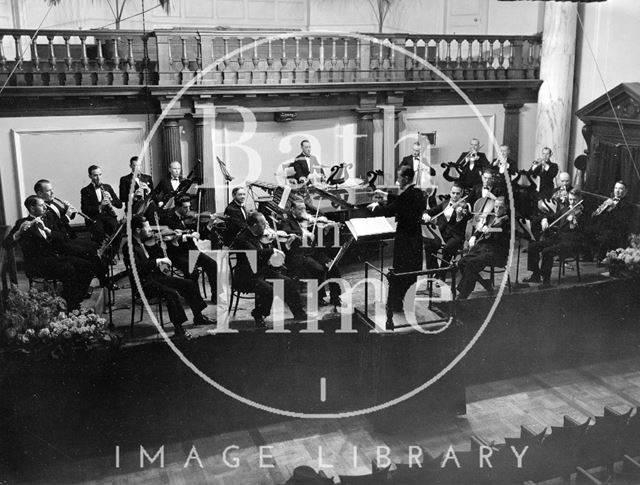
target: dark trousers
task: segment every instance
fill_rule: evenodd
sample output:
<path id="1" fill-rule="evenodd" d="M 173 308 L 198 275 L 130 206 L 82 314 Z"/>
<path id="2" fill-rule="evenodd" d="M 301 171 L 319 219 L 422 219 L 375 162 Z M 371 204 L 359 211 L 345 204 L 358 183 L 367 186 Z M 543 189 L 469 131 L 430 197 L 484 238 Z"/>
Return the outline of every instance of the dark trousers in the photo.
<path id="1" fill-rule="evenodd" d="M 442 247 L 442 259 L 447 262 L 450 263 L 464 244 L 464 240 L 456 236 L 445 239 L 444 247 L 440 241 L 441 240 L 431 239 L 423 239 L 426 260 L 428 269 L 438 269 L 441 265 L 434 256 Z"/>
<path id="2" fill-rule="evenodd" d="M 270 314 L 273 300 L 273 284 L 265 280 L 272 279 L 280 279 L 284 280 L 284 300 L 294 315 L 300 314 L 302 311 L 301 297 L 295 281 L 279 272 L 274 270 L 270 270 L 266 272 L 256 275 L 252 275 L 248 278 L 245 274 L 244 283 L 240 285 L 245 288 L 248 282 L 250 287 L 253 287 L 255 294 L 255 308 L 252 313 L 254 317 L 265 317 Z"/>
<path id="3" fill-rule="evenodd" d="M 300 253 L 287 255 L 286 265 L 288 269 L 289 276 L 299 279 L 306 279 L 317 280 L 319 286 L 328 278 L 341 278 L 341 273 L 336 265 L 327 274 L 327 268 L 326 263 L 331 260 L 322 254 L 317 254 L 315 257 L 311 254 Z M 330 300 L 337 303 L 341 292 L 340 285 L 336 283 L 329 283 L 329 288 Z M 318 290 L 318 300 L 325 298 L 326 294 L 326 287 L 323 287 Z"/>
<path id="4" fill-rule="evenodd" d="M 206 275 L 209 281 L 211 292 L 211 301 L 215 303 L 217 300 L 217 263 L 210 257 L 200 252 L 196 261 L 195 267 L 201 267 Z M 195 270 L 189 273 L 189 249 L 178 247 L 173 249 L 169 246 L 168 251 L 168 255 L 174 266 L 182 272 L 186 276 L 197 282 L 198 274 Z"/>
<path id="5" fill-rule="evenodd" d="M 422 234 L 417 234 L 413 236 L 409 236 L 399 232 L 394 240 L 393 257 L 393 268 L 395 273 L 402 273 L 422 270 L 422 253 L 423 249 Z M 389 291 L 387 305 L 387 313 L 395 311 L 402 311 L 403 307 L 403 300 L 407 290 L 417 281 L 417 276 L 398 276 L 390 275 L 388 279 L 389 281 Z"/>
<path id="6" fill-rule="evenodd" d="M 94 275 L 90 264 L 83 259 L 71 256 L 66 256 L 62 257 L 49 257 L 39 258 L 35 261 L 30 262 L 28 276 L 39 276 L 48 279 L 55 279 L 62 282 L 63 286 L 62 297 L 66 300 L 68 310 L 73 310 L 78 309 L 89 287 L 89 285 Z"/>
<path id="7" fill-rule="evenodd" d="M 506 263 L 504 256 L 499 256 L 493 248 L 485 244 L 478 244 L 471 249 L 468 254 L 460 260 L 459 265 L 462 275 L 457 288 L 459 297 L 466 298 L 474 289 L 476 282 L 480 280 L 480 273 L 486 266 L 504 266 Z"/>
<path id="8" fill-rule="evenodd" d="M 165 298 L 170 319 L 174 326 L 179 325 L 188 320 L 184 310 L 179 297 L 183 297 L 193 312 L 194 316 L 199 315 L 202 311 L 207 306 L 200 294 L 196 283 L 189 279 L 170 276 L 158 272 L 153 274 L 144 284 L 145 290 L 149 289 L 154 294 L 159 294 Z"/>
<path id="9" fill-rule="evenodd" d="M 99 279 L 101 286 L 106 286 L 108 275 L 107 277 L 108 270 L 107 266 L 97 255 L 97 244 L 90 241 L 76 240 L 78 239 L 66 241 L 63 247 L 65 253 L 71 256 L 83 259 L 90 265 L 93 274 Z"/>
<path id="10" fill-rule="evenodd" d="M 554 256 L 567 257 L 573 255 L 578 248 L 577 242 L 569 241 L 555 238 L 531 243 L 529 247 L 529 252 L 534 251 L 541 256 L 541 260 L 540 269 L 536 271 L 542 276 L 543 283 L 549 283 L 553 266 Z"/>

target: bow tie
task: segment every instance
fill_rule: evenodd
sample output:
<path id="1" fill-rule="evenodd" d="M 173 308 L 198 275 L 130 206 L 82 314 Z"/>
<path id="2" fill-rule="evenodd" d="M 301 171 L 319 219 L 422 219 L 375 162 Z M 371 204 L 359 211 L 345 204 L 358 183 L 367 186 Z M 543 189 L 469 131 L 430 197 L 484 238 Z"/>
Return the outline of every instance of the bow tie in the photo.
<path id="1" fill-rule="evenodd" d="M 620 200 L 620 198 L 614 197 L 613 200 L 615 202 L 619 202 Z"/>
<path id="2" fill-rule="evenodd" d="M 179 178 L 177 177 L 172 177 L 172 179 L 170 180 L 175 181 L 179 181 Z"/>
<path id="3" fill-rule="evenodd" d="M 483 186 L 483 190 L 490 190 L 490 187 L 486 186 Z"/>

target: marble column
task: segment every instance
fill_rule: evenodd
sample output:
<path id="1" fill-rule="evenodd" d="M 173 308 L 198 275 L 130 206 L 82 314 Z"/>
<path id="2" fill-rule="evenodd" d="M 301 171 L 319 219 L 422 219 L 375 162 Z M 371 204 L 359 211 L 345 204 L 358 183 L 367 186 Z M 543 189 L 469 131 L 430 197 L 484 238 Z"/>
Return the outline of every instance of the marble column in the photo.
<path id="1" fill-rule="evenodd" d="M 567 169 L 569 152 L 569 145 L 572 108 L 572 97 L 576 41 L 577 13 L 577 4 L 572 2 L 545 2 L 545 11 L 540 73 L 540 77 L 543 81 L 538 96 L 536 140 L 536 153 L 532 156 L 539 157 L 542 147 L 549 146 L 554 152 L 553 160 L 558 163 L 561 171 Z"/>
<path id="2" fill-rule="evenodd" d="M 180 126 L 177 119 L 165 119 L 163 122 L 163 159 L 164 163 L 163 166 L 163 176 L 168 172 L 170 163 L 174 161 L 182 162 L 180 140 Z"/>
<path id="3" fill-rule="evenodd" d="M 520 111 L 524 104 L 504 104 L 505 116 L 503 134 L 503 139 L 502 143 L 508 145 L 511 151 L 511 157 L 517 162 L 519 158 L 519 139 L 520 117 Z"/>
<path id="4" fill-rule="evenodd" d="M 365 109 L 356 109 L 357 117 L 356 148 L 356 177 L 366 180 L 366 173 L 374 169 L 374 125 L 373 123 L 374 115 L 380 110 L 367 108 Z"/>

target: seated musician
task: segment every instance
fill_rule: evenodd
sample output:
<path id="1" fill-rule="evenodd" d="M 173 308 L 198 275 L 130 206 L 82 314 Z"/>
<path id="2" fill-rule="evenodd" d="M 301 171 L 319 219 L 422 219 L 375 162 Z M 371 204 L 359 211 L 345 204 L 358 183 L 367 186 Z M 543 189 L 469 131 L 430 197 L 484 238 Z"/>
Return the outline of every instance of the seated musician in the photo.
<path id="1" fill-rule="evenodd" d="M 442 247 L 442 258 L 445 263 L 450 263 L 453 259 L 458 251 L 463 248 L 467 223 L 471 217 L 471 209 L 469 205 L 466 201 L 460 202 L 463 195 L 463 189 L 459 184 L 454 183 L 450 190 L 450 198 L 437 206 L 427 210 L 423 217 L 423 221 L 427 223 L 431 222 L 433 217 L 437 216 L 435 223 L 439 229 L 442 239 L 436 238 L 432 238 L 424 239 L 424 245 L 427 264 L 427 268 L 436 268 L 439 266 L 437 260 L 434 255 Z"/>
<path id="2" fill-rule="evenodd" d="M 506 188 L 507 181 L 512 182 L 517 173 L 517 162 L 510 157 L 510 149 L 508 145 L 501 145 L 499 155 L 491 162 L 490 167 L 494 172 L 496 180 L 496 185 L 498 185 L 502 194 L 507 195 L 507 186 Z"/>
<path id="3" fill-rule="evenodd" d="M 566 207 L 569 203 L 568 199 L 569 194 L 573 188 L 571 185 L 571 178 L 568 172 L 563 171 L 559 173 L 558 178 L 558 186 L 552 196 L 552 199 L 556 200 L 559 205 Z"/>
<path id="4" fill-rule="evenodd" d="M 299 183 L 309 179 L 310 175 L 314 172 L 319 172 L 320 175 L 324 175 L 324 172 L 315 156 L 311 154 L 311 145 L 309 140 L 302 140 L 300 144 L 302 152 L 297 156 L 292 164 L 292 168 L 294 169 L 295 173 L 293 177 Z"/>
<path id="5" fill-rule="evenodd" d="M 630 223 L 634 218 L 634 207 L 626 200 L 627 190 L 627 186 L 625 182 L 621 180 L 615 183 L 612 196 L 604 201 L 592 214 L 592 225 L 589 231 L 593 236 L 595 240 L 595 252 L 598 262 L 602 261 L 608 251 L 627 246 L 630 227 Z"/>
<path id="6" fill-rule="evenodd" d="M 227 218 L 228 216 L 226 231 L 224 235 L 224 244 L 230 247 L 237 236 L 247 225 L 247 212 L 245 205 L 246 197 L 247 193 L 245 188 L 241 186 L 232 188 L 232 195 L 233 199 L 225 209 L 224 214 Z"/>
<path id="7" fill-rule="evenodd" d="M 246 253 L 238 253 L 238 261 L 234 275 L 234 281 L 242 287 L 253 289 L 255 293 L 255 308 L 251 312 L 257 327 L 266 327 L 265 319 L 271 312 L 273 297 L 273 285 L 266 280 L 273 279 L 284 279 L 284 299 L 296 320 L 306 320 L 307 315 L 303 308 L 300 294 L 294 281 L 283 273 L 281 267 L 285 257 L 283 252 L 272 247 L 272 241 L 267 240 L 265 232 L 267 225 L 264 215 L 258 212 L 250 212 L 247 217 L 247 227 L 240 232 L 232 245 L 232 249 L 247 250 L 255 251 L 257 256 L 257 268 L 253 270 Z"/>
<path id="8" fill-rule="evenodd" d="M 559 205 L 557 212 L 550 217 L 542 219 L 542 240 L 530 242 L 528 252 L 528 268 L 533 274 L 526 280 L 532 282 L 543 280 L 540 289 L 549 288 L 554 256 L 558 255 L 565 256 L 573 256 L 579 249 L 582 243 L 584 226 L 583 208 L 580 204 L 582 196 L 579 190 L 573 189 L 569 192 L 567 205 Z M 540 255 L 542 260 L 539 266 Z"/>
<path id="9" fill-rule="evenodd" d="M 23 251 L 25 272 L 29 277 L 36 276 L 61 281 L 63 285 L 62 296 L 66 301 L 68 312 L 79 308 L 81 302 L 87 293 L 90 283 L 94 276 L 90 264 L 83 259 L 64 254 L 59 243 L 59 238 L 54 227 L 46 224 L 51 221 L 44 218 L 47 207 L 43 199 L 35 195 L 31 195 L 25 199 L 24 204 L 30 215 L 18 220 L 2 244 L 7 248 L 12 248 L 18 243 Z"/>
<path id="10" fill-rule="evenodd" d="M 111 286 L 108 280 L 108 268 L 97 255 L 98 245 L 94 242 L 88 240 L 76 238 L 75 234 L 70 227 L 69 222 L 77 215 L 77 209 L 69 203 L 55 198 L 52 184 L 49 180 L 41 179 L 34 186 L 34 191 L 39 198 L 43 199 L 48 209 L 44 216 L 45 224 L 51 228 L 63 255 L 67 255 L 83 259 L 91 265 L 92 271 L 98 278 L 101 286 Z"/>
<path id="11" fill-rule="evenodd" d="M 445 179 L 452 182 L 457 181 L 466 191 L 470 190 L 476 185 L 480 183 L 482 171 L 490 165 L 485 153 L 480 152 L 480 141 L 476 138 L 472 138 L 470 142 L 470 150 L 462 153 L 454 164 L 454 166 L 458 167 L 459 175 L 457 179 L 450 176 L 449 172 L 450 166 L 443 174 Z"/>
<path id="12" fill-rule="evenodd" d="M 554 180 L 558 173 L 559 169 L 558 165 L 554 162 L 551 161 L 552 151 L 549 147 L 544 147 L 542 150 L 542 157 L 533 161 L 529 171 L 532 177 L 539 177 L 539 194 L 541 198 L 550 198 L 554 191 Z"/>
<path id="13" fill-rule="evenodd" d="M 189 336 L 182 327 L 187 318 L 179 297 L 183 297 L 193 312 L 193 325 L 205 325 L 215 323 L 201 313 L 207 306 L 200 294 L 197 283 L 190 279 L 166 275 L 161 268 L 170 268 L 172 263 L 169 258 L 164 257 L 159 243 L 147 245 L 149 241 L 155 242 L 149 223 L 143 215 L 133 215 L 131 223 L 131 227 L 135 265 L 144 291 L 156 295 L 162 295 L 166 300 L 168 313 L 175 330 L 175 337 L 184 338 Z M 132 267 L 128 249 L 125 245 L 123 252 L 126 265 Z"/>
<path id="14" fill-rule="evenodd" d="M 162 207 L 170 198 L 175 196 L 178 188 L 184 179 L 182 175 L 182 164 L 177 161 L 172 161 L 169 166 L 169 176 L 161 179 L 154 192 L 154 199 L 159 207 Z"/>
<path id="15" fill-rule="evenodd" d="M 112 235 L 117 230 L 118 224 L 115 208 L 123 208 L 122 203 L 110 185 L 102 182 L 102 171 L 100 167 L 96 165 L 91 165 L 88 169 L 88 173 L 91 180 L 89 185 L 81 189 L 81 211 L 95 221 L 85 220 L 94 241 L 100 243 L 108 236 Z"/>
<path id="16" fill-rule="evenodd" d="M 322 216 L 315 219 L 307 214 L 305 205 L 302 200 L 295 200 L 292 204 L 289 218 L 284 219 L 280 224 L 280 228 L 287 233 L 297 236 L 286 252 L 285 263 L 288 269 L 288 276 L 300 279 L 314 279 L 318 281 L 318 285 L 322 284 L 327 278 L 341 278 L 340 273 L 336 265 L 327 273 L 328 267 L 332 260 L 327 253 L 325 248 L 317 246 L 317 237 L 312 224 L 328 224 L 328 220 Z M 340 306 L 340 286 L 336 283 L 329 283 L 330 300 L 328 304 Z M 318 305 L 326 305 L 326 288 L 322 287 L 318 294 Z M 323 243 L 332 243 L 334 238 L 323 235 Z M 316 230 L 323 231 L 327 227 Z"/>
<path id="17" fill-rule="evenodd" d="M 417 142 L 413 144 L 412 150 L 412 154 L 404 157 L 400 162 L 399 167 L 405 165 L 411 167 L 415 173 L 414 182 L 418 188 L 426 189 L 429 185 L 430 179 L 428 178 L 436 175 L 436 171 L 421 160 L 421 144 Z"/>
<path id="18" fill-rule="evenodd" d="M 402 273 L 418 271 L 422 270 L 422 254 L 423 250 L 421 228 L 421 221 L 422 215 L 426 208 L 426 203 L 423 192 L 416 188 L 413 182 L 415 174 L 412 168 L 407 166 L 403 166 L 397 171 L 398 181 L 401 191 L 399 195 L 392 199 L 386 204 L 373 203 L 368 206 L 375 216 L 395 217 L 397 224 L 393 250 L 393 268 L 395 273 Z M 389 277 L 389 289 L 387 307 L 388 325 L 390 316 L 394 311 L 403 311 L 403 300 L 408 289 L 416 282 L 417 276 Z"/>
<path id="19" fill-rule="evenodd" d="M 207 276 L 210 284 L 211 292 L 211 303 L 217 303 L 217 264 L 212 258 L 203 253 L 198 255 L 193 272 L 189 270 L 189 263 L 190 251 L 197 251 L 196 241 L 199 241 L 201 235 L 195 231 L 196 223 L 194 219 L 189 220 L 187 217 L 191 209 L 191 199 L 189 195 L 184 195 L 177 198 L 175 208 L 166 212 L 160 219 L 161 223 L 168 226 L 171 229 L 177 232 L 177 237 L 174 241 L 167 243 L 167 254 L 173 265 L 185 275 L 197 282 L 198 274 L 195 268 L 202 267 Z"/>
<path id="20" fill-rule="evenodd" d="M 476 282 L 480 282 L 482 286 L 491 293 L 492 289 L 489 282 L 480 276 L 480 272 L 487 266 L 505 267 L 508 257 L 510 238 L 510 223 L 507 206 L 503 195 L 495 199 L 493 212 L 487 215 L 477 231 L 472 236 L 469 241 L 470 251 L 459 261 L 459 267 L 462 273 L 461 279 L 457 287 L 458 299 L 466 299 L 474 289 Z"/>
<path id="21" fill-rule="evenodd" d="M 129 164 L 131 171 L 128 175 L 121 177 L 119 183 L 119 199 L 124 203 L 125 211 L 127 210 L 129 195 L 132 183 L 134 183 L 134 189 L 133 200 L 134 204 L 148 196 L 151 192 L 153 188 L 152 176 L 140 172 L 141 164 L 137 156 L 135 156 L 130 159 Z"/>
<path id="22" fill-rule="evenodd" d="M 474 205 L 479 199 L 491 199 L 495 200 L 496 197 L 507 195 L 502 192 L 501 187 L 497 184 L 495 175 L 492 169 L 486 167 L 482 172 L 480 183 L 474 186 L 473 189 L 469 195 L 469 204 Z"/>

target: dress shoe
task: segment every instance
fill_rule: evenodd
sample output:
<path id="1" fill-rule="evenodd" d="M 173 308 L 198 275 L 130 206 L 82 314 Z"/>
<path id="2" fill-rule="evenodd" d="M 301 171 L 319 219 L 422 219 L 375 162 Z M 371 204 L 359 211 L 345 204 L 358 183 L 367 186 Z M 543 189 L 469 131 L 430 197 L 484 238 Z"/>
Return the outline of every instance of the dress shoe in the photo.
<path id="1" fill-rule="evenodd" d="M 211 320 L 211 319 L 204 315 L 201 314 L 194 317 L 193 324 L 194 326 L 203 325 L 214 325 L 215 321 Z"/>
<path id="2" fill-rule="evenodd" d="M 302 321 L 306 321 L 308 318 L 308 314 L 304 311 L 300 310 L 300 311 L 293 312 L 293 317 L 295 320 Z"/>
<path id="3" fill-rule="evenodd" d="M 537 283 L 541 282 L 541 278 L 539 274 L 535 273 L 533 273 L 528 277 L 523 279 L 522 281 L 526 283 Z"/>
<path id="4" fill-rule="evenodd" d="M 255 312 L 255 310 L 252 310 L 251 314 L 253 318 L 257 328 L 265 328 L 266 326 L 265 317 Z"/>
<path id="5" fill-rule="evenodd" d="M 182 325 L 174 325 L 174 333 L 173 338 L 177 340 L 187 340 L 191 339 L 191 335 L 183 329 Z"/>

